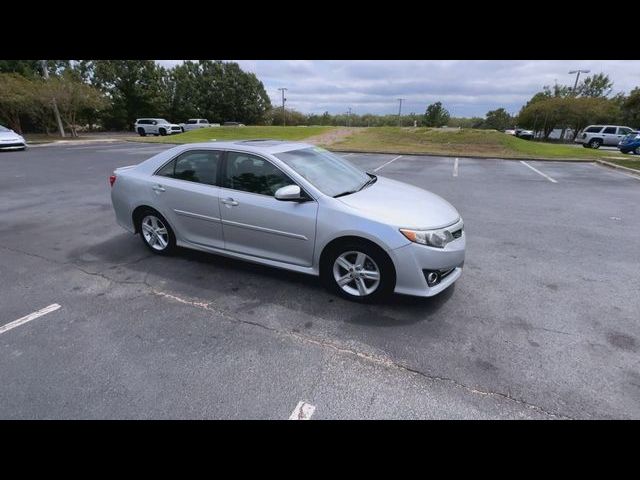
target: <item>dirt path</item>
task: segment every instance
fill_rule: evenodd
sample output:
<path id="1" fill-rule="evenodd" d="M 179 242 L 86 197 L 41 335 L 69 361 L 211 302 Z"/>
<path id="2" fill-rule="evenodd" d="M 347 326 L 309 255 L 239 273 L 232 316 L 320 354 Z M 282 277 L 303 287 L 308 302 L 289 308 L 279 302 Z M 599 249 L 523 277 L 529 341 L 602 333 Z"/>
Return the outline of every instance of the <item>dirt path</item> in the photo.
<path id="1" fill-rule="evenodd" d="M 330 145 L 334 143 L 342 140 L 351 135 L 357 131 L 362 129 L 350 128 L 341 128 L 339 129 L 332 130 L 326 133 L 310 137 L 304 140 L 305 142 L 314 144 L 319 145 Z"/>

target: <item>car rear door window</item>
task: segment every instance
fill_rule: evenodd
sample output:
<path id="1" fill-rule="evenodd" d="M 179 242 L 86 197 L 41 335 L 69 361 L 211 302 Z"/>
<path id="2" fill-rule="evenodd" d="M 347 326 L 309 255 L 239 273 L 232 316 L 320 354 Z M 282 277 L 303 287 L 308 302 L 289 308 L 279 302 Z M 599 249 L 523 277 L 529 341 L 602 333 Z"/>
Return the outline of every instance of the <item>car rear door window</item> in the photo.
<path id="1" fill-rule="evenodd" d="M 223 186 L 231 189 L 270 196 L 274 196 L 276 191 L 283 186 L 294 184 L 292 180 L 272 163 L 260 157 L 246 153 L 234 152 L 228 152 L 225 172 L 223 176 Z"/>
<path id="2" fill-rule="evenodd" d="M 615 134 L 616 132 L 616 128 L 614 127 L 608 127 L 604 129 L 603 133 L 606 134 Z"/>
<path id="3" fill-rule="evenodd" d="M 202 150 L 185 152 L 164 166 L 156 172 L 156 175 L 210 185 L 217 185 L 217 176 L 221 158 L 221 152 L 212 150 Z"/>

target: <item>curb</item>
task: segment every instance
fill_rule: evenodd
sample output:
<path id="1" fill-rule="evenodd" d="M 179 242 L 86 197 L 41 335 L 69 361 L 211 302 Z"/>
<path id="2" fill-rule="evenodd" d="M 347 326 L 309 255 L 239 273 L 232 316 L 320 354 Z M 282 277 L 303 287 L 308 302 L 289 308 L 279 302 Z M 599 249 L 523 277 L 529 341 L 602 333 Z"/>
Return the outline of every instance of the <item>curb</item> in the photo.
<path id="1" fill-rule="evenodd" d="M 464 158 L 494 160 L 520 161 L 525 160 L 564 162 L 570 162 L 581 163 L 598 161 L 594 159 L 575 159 L 569 158 L 565 159 L 534 157 L 510 157 L 467 155 L 439 154 L 432 153 L 404 152 L 374 151 L 336 150 L 327 147 L 327 150 L 339 153 L 370 154 L 382 154 L 391 155 L 414 156 L 442 157 L 453 158 Z"/>
<path id="2" fill-rule="evenodd" d="M 602 160 L 596 160 L 596 162 L 606 167 L 624 171 L 640 179 L 640 170 L 638 170 L 622 166 L 609 162 Z"/>
<path id="3" fill-rule="evenodd" d="M 27 142 L 27 146 L 30 148 L 37 147 L 51 146 L 60 145 L 83 145 L 95 143 L 108 143 L 119 142 L 123 140 L 111 138 L 106 139 L 79 140 L 57 140 L 50 142 L 40 142 L 33 144 Z"/>

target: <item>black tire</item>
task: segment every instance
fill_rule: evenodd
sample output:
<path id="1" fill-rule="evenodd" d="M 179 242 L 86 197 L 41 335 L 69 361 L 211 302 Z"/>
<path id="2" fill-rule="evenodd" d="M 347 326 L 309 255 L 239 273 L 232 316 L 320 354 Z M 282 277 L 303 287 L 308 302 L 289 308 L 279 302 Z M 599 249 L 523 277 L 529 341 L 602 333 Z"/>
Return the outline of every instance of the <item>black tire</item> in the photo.
<path id="1" fill-rule="evenodd" d="M 599 149 L 602 144 L 602 140 L 600 139 L 593 139 L 589 141 L 589 147 L 593 149 Z"/>
<path id="2" fill-rule="evenodd" d="M 581 145 L 585 148 L 591 148 L 589 144 L 584 143 Z"/>
<path id="3" fill-rule="evenodd" d="M 142 137 L 144 137 L 146 136 L 146 132 L 143 127 L 139 127 L 137 130 L 139 135 Z"/>
<path id="4" fill-rule="evenodd" d="M 173 254 L 176 249 L 176 240 L 175 235 L 170 225 L 160 213 L 153 209 L 149 208 L 141 211 L 136 214 L 136 228 L 144 245 L 153 253 L 158 255 L 167 256 Z M 163 248 L 154 247 L 150 241 L 149 237 L 145 235 L 143 223 L 148 217 L 155 217 L 162 225 L 166 230 L 167 234 L 162 236 L 166 242 L 166 246 Z"/>
<path id="5" fill-rule="evenodd" d="M 623 154 L 628 154 L 632 152 L 628 150 L 627 150 L 621 150 L 619 151 Z"/>
<path id="6" fill-rule="evenodd" d="M 160 128 L 159 130 L 159 134 L 162 136 L 166 136 L 167 133 L 165 129 L 164 128 Z"/>
<path id="7" fill-rule="evenodd" d="M 367 241 L 361 241 L 354 239 L 339 244 L 331 247 L 328 251 L 323 254 L 320 267 L 320 277 L 322 282 L 328 290 L 336 294 L 345 299 L 361 303 L 371 303 L 379 301 L 390 296 L 393 292 L 395 287 L 396 279 L 395 269 L 391 260 L 387 254 L 379 247 Z M 360 252 L 369 257 L 375 264 L 380 275 L 379 282 L 376 289 L 368 294 L 360 296 L 348 293 L 337 282 L 334 276 L 334 265 L 339 257 L 348 252 Z M 356 289 L 355 279 L 352 288 Z"/>
<path id="8" fill-rule="evenodd" d="M 634 154 L 639 155 L 640 155 L 640 145 L 638 148 L 637 146 L 634 150 Z"/>
<path id="9" fill-rule="evenodd" d="M 181 133 L 184 133 L 185 131 L 184 127 L 181 127 Z"/>

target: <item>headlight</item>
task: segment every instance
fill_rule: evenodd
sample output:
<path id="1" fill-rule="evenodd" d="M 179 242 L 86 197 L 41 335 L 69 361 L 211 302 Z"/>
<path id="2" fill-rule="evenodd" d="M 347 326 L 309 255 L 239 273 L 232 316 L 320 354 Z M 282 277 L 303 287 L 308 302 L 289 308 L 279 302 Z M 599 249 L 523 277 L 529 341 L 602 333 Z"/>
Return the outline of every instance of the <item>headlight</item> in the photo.
<path id="1" fill-rule="evenodd" d="M 418 230 L 400 229 L 400 232 L 408 239 L 413 242 L 439 248 L 444 248 L 447 243 L 451 242 L 454 238 L 450 231 L 445 229 L 437 230 Z"/>

